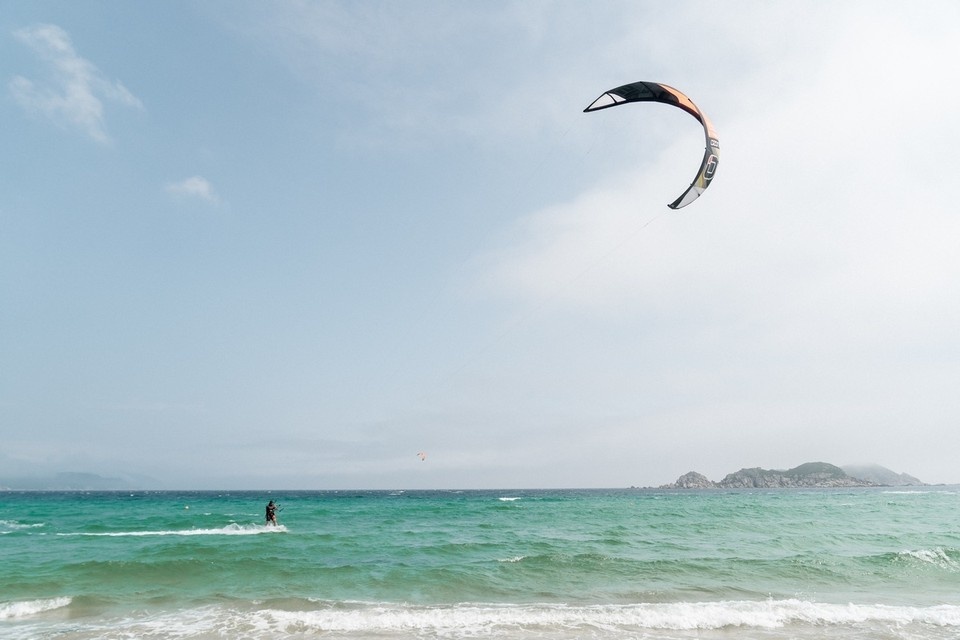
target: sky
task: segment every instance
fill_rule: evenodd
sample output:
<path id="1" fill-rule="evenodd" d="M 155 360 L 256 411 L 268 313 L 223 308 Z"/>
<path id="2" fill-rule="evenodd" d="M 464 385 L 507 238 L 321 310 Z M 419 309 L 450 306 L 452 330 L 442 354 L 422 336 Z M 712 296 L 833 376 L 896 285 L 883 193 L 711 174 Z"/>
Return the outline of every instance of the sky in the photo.
<path id="1" fill-rule="evenodd" d="M 955 158 L 960 145 L 960 4 L 953 2 L 634 1 L 328 2 L 5 0 L 0 24 L 0 477 L 74 471 L 129 478 L 170 489 L 528 488 L 658 486 L 694 469 L 714 480 L 744 467 L 784 469 L 812 461 L 879 464 L 931 483 L 960 483 L 960 225 Z M 711 187 L 686 209 L 666 208 L 691 182 L 703 154 L 703 128 L 687 114 L 664 104 L 629 105 L 588 114 L 582 110 L 607 89 L 640 80 L 668 83 L 686 93 L 711 118 L 720 138 L 721 162 Z"/>

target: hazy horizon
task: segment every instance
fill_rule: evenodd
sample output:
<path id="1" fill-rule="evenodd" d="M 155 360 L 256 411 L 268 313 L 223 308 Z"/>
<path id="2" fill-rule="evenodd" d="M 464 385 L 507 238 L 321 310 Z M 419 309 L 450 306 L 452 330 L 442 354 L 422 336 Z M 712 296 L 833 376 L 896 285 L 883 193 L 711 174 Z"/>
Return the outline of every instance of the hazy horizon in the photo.
<path id="1" fill-rule="evenodd" d="M 52 482 L 70 475 L 72 480 L 80 481 L 85 478 L 75 476 L 91 476 L 90 481 L 106 483 L 112 481 L 120 482 L 113 488 L 103 488 L 108 491 L 140 490 L 153 491 L 242 491 L 246 492 L 269 491 L 361 491 L 422 490 L 426 491 L 463 490 L 468 491 L 501 490 L 604 489 L 653 489 L 670 483 L 689 472 L 698 472 L 692 469 L 677 474 L 674 478 L 650 485 L 596 486 L 510 486 L 468 487 L 464 486 L 411 488 L 394 486 L 333 486 L 329 487 L 265 486 L 219 485 L 215 483 L 208 487 L 170 486 L 155 478 L 137 478 L 136 474 L 120 473 L 114 475 L 90 472 L 63 471 L 45 474 L 15 477 L 0 475 L 0 490 L 26 491 L 48 489 L 31 489 L 29 483 Z M 901 475 L 909 475 L 921 481 L 924 486 L 952 486 L 960 482 L 949 482 L 931 483 L 924 481 L 922 476 L 915 473 L 890 469 L 881 465 L 868 464 L 835 464 L 845 471 L 855 467 L 875 468 Z M 759 465 L 729 471 L 721 477 L 707 479 L 715 482 L 730 474 L 747 469 L 758 468 L 773 471 L 786 471 L 795 467 L 772 469 Z M 5 486 L 4 482 L 13 482 L 13 486 Z M 99 490 L 93 489 L 65 489 L 70 490 Z"/>

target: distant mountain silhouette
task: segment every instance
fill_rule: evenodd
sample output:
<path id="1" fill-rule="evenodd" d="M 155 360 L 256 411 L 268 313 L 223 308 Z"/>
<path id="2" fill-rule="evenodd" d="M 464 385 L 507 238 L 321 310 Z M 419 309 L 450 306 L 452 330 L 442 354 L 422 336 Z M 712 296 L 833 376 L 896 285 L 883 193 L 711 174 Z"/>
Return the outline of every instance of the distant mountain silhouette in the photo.
<path id="1" fill-rule="evenodd" d="M 121 477 L 106 477 L 91 473 L 73 472 L 62 472 L 51 476 L 24 477 L 12 478 L 0 478 L 0 490 L 31 491 L 102 491 L 125 490 L 159 486 L 160 483 L 152 478 L 142 477 L 135 480 Z"/>
<path id="2" fill-rule="evenodd" d="M 853 477 L 863 479 L 878 485 L 891 486 L 922 486 L 926 484 L 915 477 L 905 473 L 897 473 L 880 465 L 872 464 L 870 465 L 846 465 L 842 467 L 847 474 Z"/>
<path id="3" fill-rule="evenodd" d="M 659 487 L 665 489 L 756 488 L 848 487 L 869 486 L 907 486 L 924 485 L 921 481 L 906 474 L 899 474 L 878 465 L 842 468 L 825 462 L 810 462 L 788 470 L 771 470 L 759 468 L 746 468 L 728 475 L 718 482 L 711 481 L 701 474 L 692 471 L 680 477 L 676 482 Z"/>

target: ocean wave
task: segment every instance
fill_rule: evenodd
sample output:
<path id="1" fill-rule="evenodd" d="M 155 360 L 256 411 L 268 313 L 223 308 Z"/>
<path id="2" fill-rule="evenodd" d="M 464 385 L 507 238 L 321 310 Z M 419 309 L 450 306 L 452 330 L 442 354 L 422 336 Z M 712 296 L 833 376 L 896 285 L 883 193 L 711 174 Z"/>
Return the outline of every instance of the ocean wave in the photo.
<path id="1" fill-rule="evenodd" d="M 898 553 L 897 558 L 911 560 L 954 571 L 960 571 L 960 562 L 958 562 L 957 557 L 960 553 L 955 550 L 937 547 L 933 549 L 912 550 Z"/>
<path id="2" fill-rule="evenodd" d="M 960 605 L 922 607 L 820 603 L 801 600 L 694 602 L 578 606 L 537 604 L 523 605 L 466 604 L 441 606 L 413 606 L 394 604 L 300 601 L 289 601 L 265 603 L 256 608 L 213 606 L 117 619 L 91 621 L 88 628 L 82 630 L 76 621 L 70 621 L 70 638 L 197 637 L 292 638 L 315 637 L 360 638 L 453 638 L 504 637 L 524 639 L 601 637 L 605 638 L 728 637 L 730 630 L 749 631 L 754 638 L 768 632 L 782 630 L 770 637 L 821 638 L 846 630 L 845 638 L 901 637 L 952 638 L 960 631 Z M 54 624 L 41 629 L 50 638 L 58 632 Z M 23 628 L 23 632 L 42 631 Z"/>
<path id="3" fill-rule="evenodd" d="M 104 532 L 83 532 L 61 533 L 55 535 L 62 536 L 107 537 L 138 537 L 161 536 L 192 536 L 215 535 L 253 535 L 279 533 L 285 533 L 289 531 L 285 525 L 274 526 L 231 524 L 224 527 L 207 529 L 166 530 L 150 531 L 126 531 Z"/>
<path id="4" fill-rule="evenodd" d="M 72 599 L 68 597 L 59 597 L 57 598 L 45 599 L 0 603 L 0 620 L 6 620 L 24 618 L 48 611 L 65 607 L 71 605 Z"/>
<path id="5" fill-rule="evenodd" d="M 960 606 L 946 605 L 925 608 L 881 605 L 829 604 L 797 600 L 772 600 L 768 601 L 740 601 L 579 606 L 553 605 L 483 605 L 427 606 L 369 605 L 352 608 L 330 607 L 314 611 L 267 609 L 248 614 L 257 621 L 254 626 L 282 633 L 323 631 L 366 635 L 424 632 L 431 636 L 492 635 L 523 635 L 524 630 L 539 629 L 591 630 L 602 629 L 629 634 L 648 630 L 701 631 L 735 628 L 776 629 L 798 624 L 824 628 L 865 624 L 928 625 L 960 629 Z"/>
<path id="6" fill-rule="evenodd" d="M 37 528 L 46 526 L 42 523 L 25 524 L 17 521 L 5 520 L 0 520 L 0 533 L 7 533 L 18 530 Z"/>
<path id="7" fill-rule="evenodd" d="M 523 561 L 527 557 L 523 555 L 513 556 L 515 557 L 506 558 L 498 560 L 498 562 L 505 563 L 515 563 Z"/>

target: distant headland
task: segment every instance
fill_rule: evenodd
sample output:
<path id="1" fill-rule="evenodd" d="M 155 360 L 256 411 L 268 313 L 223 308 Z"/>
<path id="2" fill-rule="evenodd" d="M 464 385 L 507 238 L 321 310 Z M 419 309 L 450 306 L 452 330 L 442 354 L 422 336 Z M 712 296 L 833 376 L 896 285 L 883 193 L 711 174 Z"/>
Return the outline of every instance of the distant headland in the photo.
<path id="1" fill-rule="evenodd" d="M 75 472 L 62 472 L 52 475 L 8 478 L 0 476 L 0 491 L 105 491 L 128 490 L 140 488 L 160 486 L 159 482 L 146 476 L 106 477 L 91 473 Z"/>
<path id="2" fill-rule="evenodd" d="M 746 468 L 728 475 L 718 482 L 713 482 L 700 473 L 692 471 L 681 476 L 676 482 L 658 487 L 662 489 L 715 489 L 760 488 L 814 488 L 892 486 L 922 486 L 926 484 L 911 475 L 896 472 L 878 465 L 851 466 L 839 467 L 825 462 L 809 462 L 788 470 L 771 470 L 759 468 Z"/>

